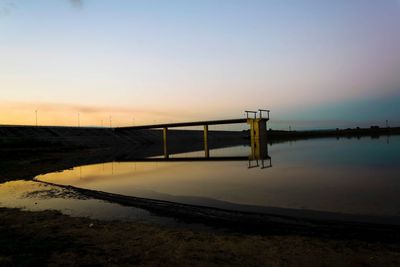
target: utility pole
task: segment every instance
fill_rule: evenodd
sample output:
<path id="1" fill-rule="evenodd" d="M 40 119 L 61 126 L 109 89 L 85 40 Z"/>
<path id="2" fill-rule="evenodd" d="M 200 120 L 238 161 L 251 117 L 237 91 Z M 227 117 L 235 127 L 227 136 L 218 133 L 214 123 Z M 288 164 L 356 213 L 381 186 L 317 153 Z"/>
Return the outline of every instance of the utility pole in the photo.
<path id="1" fill-rule="evenodd" d="M 110 116 L 109 118 L 110 128 L 112 128 L 112 117 Z"/>
<path id="2" fill-rule="evenodd" d="M 77 116 L 78 114 L 78 127 L 80 127 L 80 113 L 78 112 Z"/>
<path id="3" fill-rule="evenodd" d="M 35 116 L 36 126 L 38 126 L 38 110 L 35 110 Z"/>

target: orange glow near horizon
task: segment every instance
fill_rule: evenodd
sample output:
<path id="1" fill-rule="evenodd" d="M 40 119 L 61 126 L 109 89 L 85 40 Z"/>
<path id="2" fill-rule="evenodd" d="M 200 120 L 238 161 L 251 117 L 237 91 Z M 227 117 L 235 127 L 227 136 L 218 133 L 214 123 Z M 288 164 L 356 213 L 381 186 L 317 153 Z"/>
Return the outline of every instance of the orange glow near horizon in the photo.
<path id="1" fill-rule="evenodd" d="M 53 126 L 100 126 L 109 127 L 111 122 L 111 127 L 119 126 L 136 125 L 153 123 L 158 122 L 170 122 L 174 116 L 174 113 L 129 109 L 110 107 L 100 107 L 78 106 L 62 104 L 9 104 L 0 106 L 0 124 L 5 125 L 36 125 L 36 110 L 37 112 L 37 124 L 44 126 L 52 125 Z"/>
<path id="2" fill-rule="evenodd" d="M 29 103 L 5 103 L 0 106 L 0 125 L 36 125 L 36 115 L 37 117 L 37 126 L 82 126 L 111 127 L 115 127 L 161 123 L 167 123 L 189 121 L 197 120 L 229 118 L 229 114 L 223 114 L 215 112 L 214 118 L 208 114 L 192 112 L 183 108 L 174 110 L 170 109 L 148 110 L 144 108 L 135 108 L 96 106 L 92 106 L 65 104 L 61 104 L 39 103 L 35 104 Z M 243 116 L 243 112 L 239 111 L 235 118 Z M 207 110 L 212 112 L 212 108 Z"/>

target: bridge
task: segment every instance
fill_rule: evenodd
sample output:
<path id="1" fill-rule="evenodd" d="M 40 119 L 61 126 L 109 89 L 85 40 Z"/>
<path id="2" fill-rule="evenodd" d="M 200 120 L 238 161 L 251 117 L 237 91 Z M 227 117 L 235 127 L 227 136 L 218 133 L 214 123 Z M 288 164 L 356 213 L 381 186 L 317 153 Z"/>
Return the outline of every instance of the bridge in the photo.
<path id="1" fill-rule="evenodd" d="M 262 158 L 265 153 L 263 152 L 264 143 L 266 146 L 267 123 L 270 111 L 266 109 L 258 109 L 258 111 L 245 110 L 246 118 L 219 120 L 198 121 L 192 122 L 169 123 L 163 124 L 154 124 L 137 126 L 119 127 L 114 129 L 116 132 L 133 130 L 156 129 L 163 129 L 163 135 L 164 157 L 169 159 L 168 146 L 168 129 L 173 128 L 181 127 L 204 126 L 204 145 L 205 157 L 209 159 L 209 150 L 208 139 L 209 126 L 212 125 L 240 124 L 245 123 L 249 124 L 250 128 L 250 134 L 252 153 L 252 158 Z"/>

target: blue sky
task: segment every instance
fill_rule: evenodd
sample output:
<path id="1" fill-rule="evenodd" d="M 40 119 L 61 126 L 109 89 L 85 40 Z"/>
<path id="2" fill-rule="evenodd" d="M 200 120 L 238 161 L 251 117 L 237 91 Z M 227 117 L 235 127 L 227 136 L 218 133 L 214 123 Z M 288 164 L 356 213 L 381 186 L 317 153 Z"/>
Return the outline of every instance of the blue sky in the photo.
<path id="1" fill-rule="evenodd" d="M 0 113 L 3 124 L 16 123 L 31 124 L 33 110 L 40 110 L 42 123 L 75 125 L 76 113 L 81 113 L 83 124 L 96 125 L 112 116 L 116 124 L 181 121 L 242 116 L 245 109 L 271 108 L 273 117 L 272 125 L 279 128 L 291 124 L 295 127 L 342 127 L 383 123 L 387 119 L 400 125 L 400 2 L 395 0 L 343 0 L 333 1 L 299 0 L 242 1 L 234 0 L 194 1 L 159 1 L 85 0 L 81 1 L 53 0 L 24 1 L 20 0 L 0 0 Z"/>

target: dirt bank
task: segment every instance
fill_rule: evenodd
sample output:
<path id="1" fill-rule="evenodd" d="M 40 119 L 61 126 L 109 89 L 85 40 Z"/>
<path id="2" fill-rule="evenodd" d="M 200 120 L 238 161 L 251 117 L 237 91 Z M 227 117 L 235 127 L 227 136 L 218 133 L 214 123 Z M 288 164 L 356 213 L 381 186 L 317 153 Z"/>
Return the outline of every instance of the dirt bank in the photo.
<path id="1" fill-rule="evenodd" d="M 0 148 L 38 149 L 51 149 L 56 150 L 62 148 L 96 148 L 130 146 L 139 146 L 151 144 L 163 144 L 162 130 L 153 129 L 149 130 L 117 130 L 118 128 L 75 127 L 39 126 L 0 126 Z M 168 135 L 168 143 L 171 144 L 197 142 L 203 142 L 203 131 L 195 130 L 169 130 Z M 210 141 L 223 142 L 227 139 L 232 140 L 239 140 L 244 138 L 248 135 L 244 132 L 228 131 L 209 131 L 209 137 Z"/>
<path id="2" fill-rule="evenodd" d="M 75 266 L 90 265 L 125 266 L 129 265 L 156 266 L 261 266 L 400 266 L 400 244 L 371 243 L 354 240 L 336 240 L 294 235 L 249 235 L 219 232 L 215 233 L 205 232 L 196 232 L 189 230 L 166 229 L 158 227 L 124 222 L 104 222 L 81 218 L 72 218 L 53 211 L 37 212 L 29 212 L 2 208 L 0 212 L 0 266 L 30 265 Z"/>

